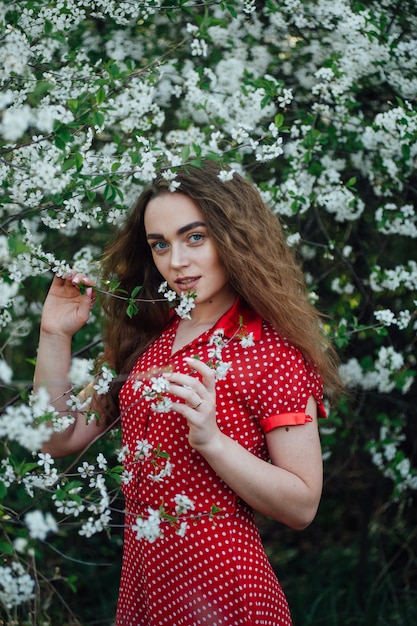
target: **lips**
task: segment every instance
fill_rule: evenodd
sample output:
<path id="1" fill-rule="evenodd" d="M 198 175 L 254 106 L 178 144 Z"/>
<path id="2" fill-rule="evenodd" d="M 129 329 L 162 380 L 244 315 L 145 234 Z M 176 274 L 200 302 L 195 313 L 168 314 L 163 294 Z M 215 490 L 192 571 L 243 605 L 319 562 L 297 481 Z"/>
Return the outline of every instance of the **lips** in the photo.
<path id="1" fill-rule="evenodd" d="M 196 276 L 198 277 L 186 277 L 176 278 L 175 283 L 180 290 L 183 291 L 193 291 L 197 285 L 200 278 L 200 276 Z"/>

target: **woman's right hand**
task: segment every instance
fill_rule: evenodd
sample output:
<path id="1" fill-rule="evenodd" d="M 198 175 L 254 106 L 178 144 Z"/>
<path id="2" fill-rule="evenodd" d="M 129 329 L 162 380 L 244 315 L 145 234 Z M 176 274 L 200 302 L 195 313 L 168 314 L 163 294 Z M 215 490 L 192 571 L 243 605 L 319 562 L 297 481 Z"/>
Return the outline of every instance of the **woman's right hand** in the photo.
<path id="1" fill-rule="evenodd" d="M 89 318 L 91 309 L 95 301 L 95 282 L 83 274 L 73 271 L 69 271 L 63 279 L 55 276 L 52 283 L 43 307 L 41 323 L 41 332 L 53 335 L 57 335 L 71 337 L 86 323 Z M 80 288 L 81 284 L 85 289 Z"/>

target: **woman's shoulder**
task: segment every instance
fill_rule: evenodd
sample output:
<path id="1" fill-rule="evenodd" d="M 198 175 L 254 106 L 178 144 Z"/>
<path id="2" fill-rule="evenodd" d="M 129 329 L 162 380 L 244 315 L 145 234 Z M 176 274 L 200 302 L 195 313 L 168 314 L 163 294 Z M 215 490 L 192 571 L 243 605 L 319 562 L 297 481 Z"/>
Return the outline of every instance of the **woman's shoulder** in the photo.
<path id="1" fill-rule="evenodd" d="M 301 354 L 299 348 L 292 342 L 278 329 L 272 324 L 264 319 L 262 319 L 262 325 L 261 340 L 277 347 L 277 349 L 288 352 L 293 353 Z"/>
<path id="2" fill-rule="evenodd" d="M 321 378 L 315 364 L 310 362 L 305 356 L 300 348 L 286 337 L 268 321 L 262 320 L 262 331 L 260 343 L 260 348 L 264 355 L 264 363 L 265 367 L 269 363 L 271 367 L 279 367 L 280 370 L 286 370 L 287 373 L 297 373 L 301 375 L 306 375 L 310 378 L 316 379 L 319 385 L 321 382 Z"/>

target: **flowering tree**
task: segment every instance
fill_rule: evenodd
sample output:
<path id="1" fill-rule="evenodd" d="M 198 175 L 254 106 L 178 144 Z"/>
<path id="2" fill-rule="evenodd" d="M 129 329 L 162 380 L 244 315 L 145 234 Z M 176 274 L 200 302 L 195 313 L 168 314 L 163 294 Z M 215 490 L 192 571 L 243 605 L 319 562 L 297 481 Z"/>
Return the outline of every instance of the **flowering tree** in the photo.
<path id="1" fill-rule="evenodd" d="M 324 327 L 342 353 L 341 375 L 350 392 L 322 430 L 326 471 L 342 482 L 345 472 L 355 467 L 357 492 L 363 495 L 372 474 L 375 509 L 402 512 L 406 529 L 417 488 L 415 460 L 415 373 L 417 260 L 415 250 L 417 227 L 415 214 L 417 139 L 417 19 L 412 1 L 287 0 L 208 2 L 181 0 L 134 2 L 109 0 L 7 1 L 0 2 L 0 178 L 1 182 L 0 237 L 0 359 L 2 460 L 0 470 L 1 549 L 6 558 L 0 568 L 0 605 L 7 620 L 32 615 L 35 624 L 46 623 L 62 600 L 49 592 L 51 572 L 39 573 L 40 549 L 76 532 L 88 538 L 118 524 L 118 486 L 123 477 L 117 429 L 81 457 L 57 464 L 38 451 L 49 436 L 54 411 L 46 394 L 31 395 L 30 388 L 41 307 L 52 273 L 63 274 L 71 267 L 99 278 L 98 258 L 107 237 L 120 223 L 143 186 L 161 169 L 175 190 L 175 169 L 184 162 L 198 165 L 203 157 L 213 158 L 255 181 L 266 203 L 283 219 L 289 239 L 304 265 L 312 299 L 328 315 Z M 91 378 L 94 358 L 100 351 L 100 313 L 95 311 L 89 324 L 75 337 L 71 384 L 75 392 Z M 97 389 L 105 393 L 112 373 L 105 369 L 96 378 Z M 128 315 L 134 314 L 136 293 L 125 294 Z M 112 292 L 113 285 L 100 285 L 98 292 Z M 163 451 L 155 451 L 157 464 Z"/>

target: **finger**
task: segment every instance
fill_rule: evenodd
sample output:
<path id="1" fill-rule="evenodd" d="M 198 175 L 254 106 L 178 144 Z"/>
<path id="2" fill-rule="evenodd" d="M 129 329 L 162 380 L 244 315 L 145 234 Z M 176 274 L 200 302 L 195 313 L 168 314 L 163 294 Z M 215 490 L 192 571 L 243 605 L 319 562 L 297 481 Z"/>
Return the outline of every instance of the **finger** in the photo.
<path id="1" fill-rule="evenodd" d="M 91 287 L 87 287 L 85 295 L 87 299 L 88 297 L 90 301 L 89 304 L 89 305 L 91 309 L 94 305 L 96 301 L 97 294 L 95 290 Z"/>
<path id="2" fill-rule="evenodd" d="M 186 419 L 189 424 L 197 425 L 200 420 L 199 415 L 199 409 L 195 410 L 186 403 L 182 402 L 174 402 L 171 407 L 172 411 L 181 415 Z"/>
<path id="3" fill-rule="evenodd" d="M 84 323 L 86 323 L 90 316 L 91 310 L 94 305 L 94 301 L 91 294 L 88 294 L 87 291 L 79 298 L 77 310 L 77 317 Z"/>
<path id="4" fill-rule="evenodd" d="M 169 392 L 182 399 L 191 406 L 196 405 L 200 398 L 207 396 L 208 391 L 203 381 L 190 375 L 174 372 L 163 375 L 168 379 L 170 385 Z"/>
<path id="5" fill-rule="evenodd" d="M 96 285 L 95 281 L 91 278 L 86 276 L 86 275 L 79 273 L 72 273 L 71 277 L 68 279 L 73 283 L 71 284 L 78 285 L 89 286 L 93 287 Z"/>
<path id="6" fill-rule="evenodd" d="M 185 361 L 192 371 L 194 370 L 201 375 L 203 384 L 209 392 L 213 392 L 215 389 L 215 372 L 207 364 L 202 361 L 198 359 L 192 358 L 184 358 Z"/>
<path id="7" fill-rule="evenodd" d="M 202 400 L 202 395 L 206 392 L 205 388 L 201 384 L 200 393 L 196 389 L 187 385 L 182 385 L 175 382 L 170 381 L 169 388 L 169 393 L 184 401 L 189 407 L 193 408 L 198 405 L 199 405 Z"/>
<path id="8" fill-rule="evenodd" d="M 90 310 L 93 306 L 95 302 L 97 294 L 95 287 L 96 285 L 94 280 L 82 274 L 73 273 L 70 279 L 70 283 L 72 287 L 78 290 L 81 296 L 80 305 L 84 305 L 86 309 Z"/>

